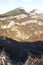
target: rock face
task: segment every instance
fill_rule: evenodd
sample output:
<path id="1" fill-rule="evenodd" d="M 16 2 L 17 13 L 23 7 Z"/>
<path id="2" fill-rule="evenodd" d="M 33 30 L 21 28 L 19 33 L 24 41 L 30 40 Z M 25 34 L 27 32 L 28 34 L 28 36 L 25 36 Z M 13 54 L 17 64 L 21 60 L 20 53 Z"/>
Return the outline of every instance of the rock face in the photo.
<path id="1" fill-rule="evenodd" d="M 2 52 L 4 48 L 4 53 L 6 55 L 2 55 L 5 57 L 5 61 L 7 56 L 8 57 L 7 61 L 8 59 L 12 61 L 12 63 L 15 62 L 13 63 L 18 63 L 19 62 L 24 63 L 21 65 L 26 64 L 27 64 L 27 65 L 28 65 L 29 64 L 32 64 L 31 65 L 36 63 L 36 65 L 41 63 L 42 61 L 43 63 L 43 56 L 42 58 L 43 52 L 43 41 L 29 42 L 20 42 L 13 40 L 9 38 L 4 37 L 0 37 L 0 55 L 2 53 L 3 54 Z M 28 59 L 28 64 L 27 61 Z"/>

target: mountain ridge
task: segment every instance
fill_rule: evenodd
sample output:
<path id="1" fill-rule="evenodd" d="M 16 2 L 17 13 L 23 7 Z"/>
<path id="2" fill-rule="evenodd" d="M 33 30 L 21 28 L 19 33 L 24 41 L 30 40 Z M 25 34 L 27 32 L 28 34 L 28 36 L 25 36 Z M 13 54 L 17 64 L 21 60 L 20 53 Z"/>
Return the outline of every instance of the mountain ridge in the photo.
<path id="1" fill-rule="evenodd" d="M 36 14 L 42 14 L 43 13 L 43 11 L 41 11 L 37 9 L 33 9 L 33 10 L 26 12 L 26 9 L 22 7 L 19 7 L 9 11 L 3 14 L 0 14 L 0 18 L 1 16 L 4 17 L 4 16 L 6 17 L 6 16 L 15 16 L 16 15 L 22 14 L 23 12 L 24 14 L 28 14 L 28 15 L 32 13 L 33 15 L 35 12 Z M 33 12 L 33 13 L 32 12 Z"/>
<path id="2" fill-rule="evenodd" d="M 20 7 L 18 8 L 17 8 L 13 10 L 7 12 L 1 15 L 0 16 L 3 16 L 1 17 L 6 16 L 4 17 L 9 16 L 13 16 L 21 14 L 25 13 L 23 14 L 27 14 L 27 12 L 25 11 L 26 10 Z"/>

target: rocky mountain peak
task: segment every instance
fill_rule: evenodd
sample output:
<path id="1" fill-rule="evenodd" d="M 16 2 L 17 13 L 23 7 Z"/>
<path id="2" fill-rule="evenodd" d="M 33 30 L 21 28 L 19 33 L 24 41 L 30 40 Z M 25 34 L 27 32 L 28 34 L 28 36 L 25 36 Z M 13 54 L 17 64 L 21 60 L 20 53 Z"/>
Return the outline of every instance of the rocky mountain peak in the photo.
<path id="1" fill-rule="evenodd" d="M 43 14 L 43 11 L 41 11 L 37 9 L 32 9 L 34 10 L 30 11 L 30 15 L 36 15 Z"/>

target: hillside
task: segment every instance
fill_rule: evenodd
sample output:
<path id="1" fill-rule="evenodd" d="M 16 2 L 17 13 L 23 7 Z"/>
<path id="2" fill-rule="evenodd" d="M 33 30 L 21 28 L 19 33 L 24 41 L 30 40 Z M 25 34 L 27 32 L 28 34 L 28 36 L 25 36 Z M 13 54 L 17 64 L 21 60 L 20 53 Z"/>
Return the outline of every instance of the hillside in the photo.
<path id="1" fill-rule="evenodd" d="M 43 12 L 40 11 L 36 9 L 33 10 L 28 13 L 22 8 L 17 8 L 17 9 L 10 11 L 4 14 L 0 15 L 0 58 L 1 60 L 0 65 L 2 61 L 3 62 L 8 63 L 7 65 L 43 65 Z"/>
<path id="2" fill-rule="evenodd" d="M 31 11 L 27 14 L 26 11 L 24 9 L 17 8 L 17 9 L 13 10 L 7 13 L 8 14 L 9 13 L 9 14 L 12 14 L 12 15 L 11 15 L 10 16 L 8 15 L 8 17 L 3 17 L 3 18 L 0 18 L 0 35 L 2 35 L 19 41 L 37 41 L 40 40 L 43 41 L 43 16 L 42 16 L 42 12 L 39 12 L 39 10 L 35 9 Z M 17 15 L 12 16 L 16 12 Z M 17 13 L 19 11 L 19 15 Z M 17 11 L 17 12 L 16 11 Z M 13 13 L 13 14 L 12 13 Z M 22 14 L 21 14 L 22 13 Z"/>

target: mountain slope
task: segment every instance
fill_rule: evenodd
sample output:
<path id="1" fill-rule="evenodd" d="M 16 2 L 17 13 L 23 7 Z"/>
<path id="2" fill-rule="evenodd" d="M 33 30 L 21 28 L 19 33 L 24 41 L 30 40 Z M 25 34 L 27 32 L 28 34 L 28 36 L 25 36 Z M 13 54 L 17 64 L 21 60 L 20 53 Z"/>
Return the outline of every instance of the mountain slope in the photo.
<path id="1" fill-rule="evenodd" d="M 9 16 L 13 16 L 21 14 L 27 14 L 27 12 L 22 8 L 17 8 L 4 14 L 0 15 L 1 18 L 1 16 L 4 17 Z"/>
<path id="2" fill-rule="evenodd" d="M 17 11 L 21 11 L 18 13 L 20 14 L 16 13 L 17 15 L 3 18 L 0 18 L 0 35 L 2 35 L 16 40 L 21 41 L 36 41 L 40 40 L 43 41 L 43 16 L 38 15 L 41 14 L 42 12 L 38 14 L 38 11 L 40 11 L 35 9 L 29 12 L 32 12 L 28 14 L 34 13 L 32 14 L 35 14 L 30 16 L 29 14 L 28 16 L 24 9 L 20 8 L 18 8 L 14 10 L 9 12 L 10 14 L 12 12 L 13 13 Z M 37 12 L 37 16 L 36 14 Z M 22 13 L 22 14 L 21 15 L 21 13 Z M 12 15 L 13 15 L 13 14 L 12 13 Z M 42 15 L 43 15 L 43 14 L 42 14 Z"/>

